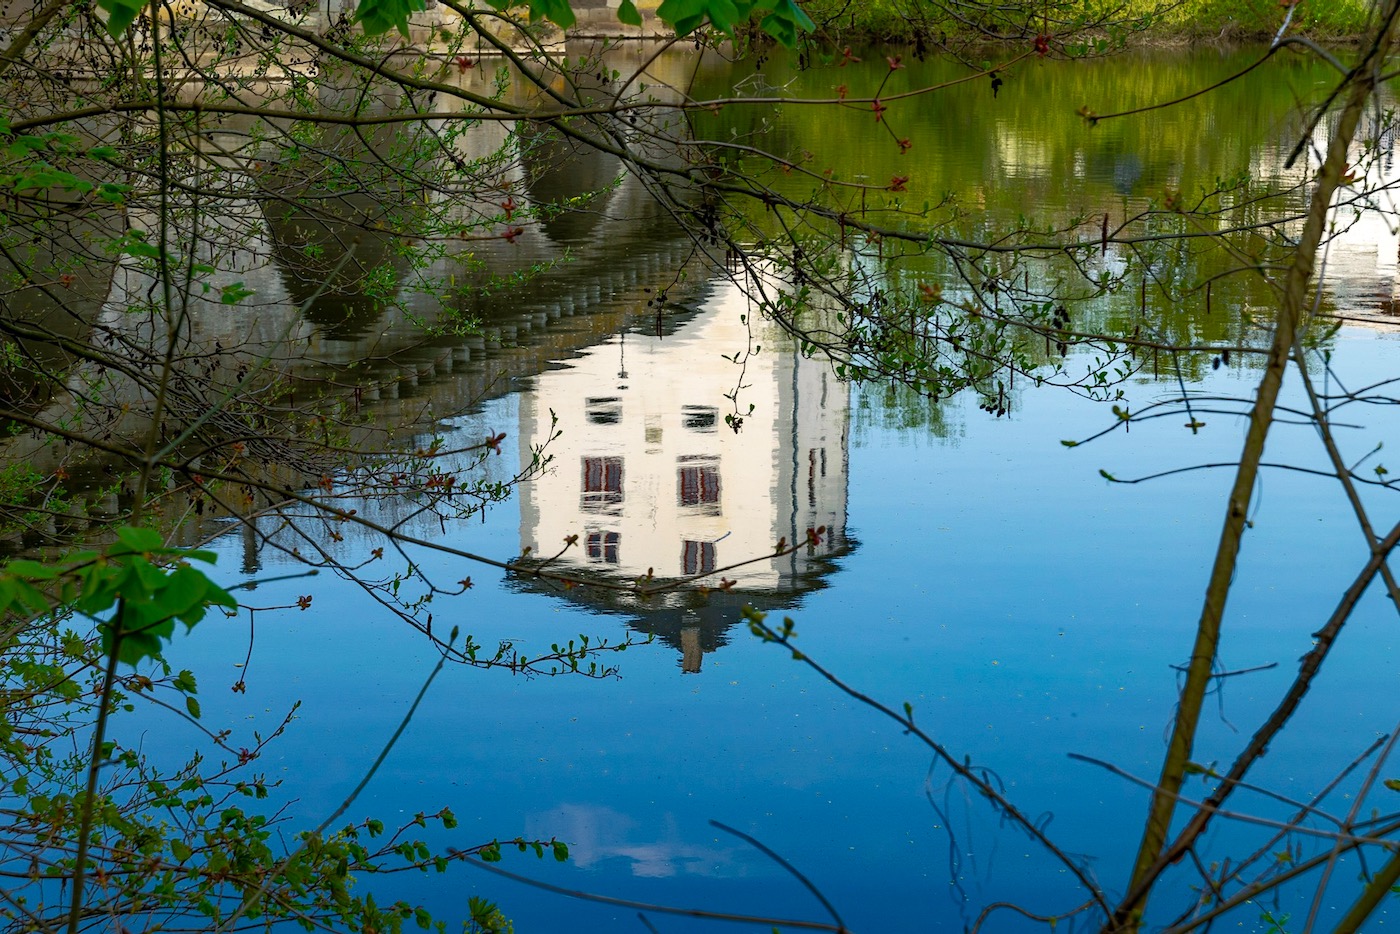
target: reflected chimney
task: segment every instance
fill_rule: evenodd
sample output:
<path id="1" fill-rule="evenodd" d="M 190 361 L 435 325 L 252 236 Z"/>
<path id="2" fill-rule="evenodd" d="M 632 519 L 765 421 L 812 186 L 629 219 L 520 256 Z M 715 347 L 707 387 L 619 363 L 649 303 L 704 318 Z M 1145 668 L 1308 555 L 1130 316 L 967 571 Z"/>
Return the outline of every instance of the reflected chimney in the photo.
<path id="1" fill-rule="evenodd" d="M 682 669 L 683 673 L 700 673 L 703 654 L 700 638 L 700 629 L 697 625 L 681 629 Z"/>

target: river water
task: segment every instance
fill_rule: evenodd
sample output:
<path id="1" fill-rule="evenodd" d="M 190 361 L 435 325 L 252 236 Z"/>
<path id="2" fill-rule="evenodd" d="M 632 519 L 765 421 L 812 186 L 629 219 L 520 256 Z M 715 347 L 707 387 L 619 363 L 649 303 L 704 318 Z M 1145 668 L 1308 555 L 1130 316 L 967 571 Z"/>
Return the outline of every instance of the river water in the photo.
<path id="1" fill-rule="evenodd" d="M 1135 485 L 1109 484 L 1101 469 L 1123 479 L 1237 457 L 1243 405 L 1207 399 L 1249 399 L 1257 373 L 1246 359 L 1212 368 L 1210 354 L 1144 368 L 1121 387 L 1133 411 L 1191 389 L 1204 427 L 1192 432 L 1182 411 L 1067 449 L 1117 421 L 1107 405 L 1068 391 L 1017 386 L 1007 415 L 993 418 L 968 395 L 931 403 L 881 385 L 849 385 L 754 316 L 740 283 L 696 263 L 674 283 L 689 247 L 662 228 L 625 180 L 605 208 L 531 231 L 522 249 L 570 248 L 574 258 L 523 299 L 502 298 L 490 341 L 444 342 L 392 399 L 395 418 L 416 404 L 449 444 L 506 434 L 484 472 L 508 480 L 547 439 L 545 472 L 469 523 L 410 520 L 414 534 L 496 559 L 550 553 L 579 536 L 558 565 L 610 579 L 707 573 L 824 525 L 822 545 L 731 572 L 733 591 L 629 601 L 587 588 L 566 589 L 423 549 L 409 554 L 432 577 L 474 582 L 463 596 L 435 606 L 435 627 L 459 626 L 488 648 L 508 638 L 531 656 L 571 639 L 643 642 L 605 660 L 616 677 L 533 677 L 447 665 L 348 818 L 400 819 L 450 806 L 462 825 L 436 842 L 456 846 L 521 835 L 567 841 L 567 864 L 508 851 L 503 867 L 566 888 L 685 908 L 827 921 L 823 907 L 776 861 L 710 821 L 748 833 L 800 869 L 857 931 L 961 930 L 995 900 L 1061 916 L 1086 900 L 1067 872 L 890 721 L 746 630 L 743 603 L 793 619 L 801 649 L 854 689 L 913 715 L 952 754 L 985 769 L 1111 892 L 1122 892 L 1147 804 L 1144 788 L 1069 755 L 1090 755 L 1150 781 L 1156 776 L 1224 507 L 1229 469 L 1201 469 Z M 789 106 L 774 114 L 734 108 L 734 133 L 830 159 L 848 175 L 909 176 L 912 202 L 952 190 L 969 209 L 957 222 L 976 232 L 1025 215 L 1056 223 L 1109 211 L 1116 221 L 1170 190 L 1189 191 L 1246 170 L 1261 187 L 1289 181 L 1283 162 L 1328 72 L 1282 56 L 1240 83 L 1183 107 L 1088 128 L 1076 109 L 1121 110 L 1207 84 L 1249 61 L 1249 52 L 1207 52 L 1080 63 L 1029 62 L 1005 73 L 1005 84 L 900 101 L 884 119 L 909 152 L 870 132 L 870 113 Z M 244 596 L 254 606 L 286 606 L 311 593 L 310 609 L 259 613 L 251 653 L 249 617 L 202 625 L 170 654 L 201 677 L 205 723 L 269 732 L 298 700 L 297 719 L 260 761 L 299 820 L 319 821 L 354 787 L 398 725 L 438 658 L 431 644 L 349 582 L 322 577 L 264 582 Z M 1295 472 L 1266 471 L 1229 605 L 1221 668 L 1264 670 L 1219 681 L 1195 759 L 1226 764 L 1269 711 L 1368 549 L 1335 482 Z M 1274 745 L 1254 781 L 1291 799 L 1312 796 L 1392 723 L 1398 657 L 1393 617 L 1371 593 L 1293 726 Z M 1332 245 L 1322 307 L 1344 321 L 1327 343 L 1334 379 L 1356 387 L 1392 376 L 1397 333 L 1390 319 L 1397 240 L 1381 213 L 1366 214 Z M 497 900 L 518 931 L 645 929 L 635 909 L 586 903 L 454 865 L 448 872 L 381 883 L 452 920 L 475 893 Z M 1205 343 L 1249 341 L 1248 311 L 1267 308 L 1267 288 L 1217 285 L 1212 310 L 1127 293 L 1098 300 L 1096 315 L 1145 314 L 1164 335 Z M 888 65 L 874 53 L 847 66 L 704 62 L 696 93 L 761 84 L 799 98 L 880 84 Z M 297 572 L 295 561 L 245 534 L 218 539 L 220 575 L 258 581 Z M 351 359 L 393 330 L 373 320 L 345 328 L 328 307 L 313 328 L 317 353 Z M 1284 423 L 1270 442 L 1267 461 L 1324 466 L 1312 428 Z M 1394 435 L 1385 409 L 1372 406 L 1342 435 L 1352 461 Z M 1268 830 L 1222 823 L 1208 845 L 1210 859 L 1246 855 Z M 1262 930 L 1262 912 L 1305 914 L 1306 892 L 1243 908 L 1233 920 Z M 953 64 L 906 62 L 891 91 L 960 74 Z M 1184 865 L 1157 899 L 1163 922 L 1195 900 Z M 576 153 L 585 170 L 529 176 L 539 190 L 611 176 Z M 164 724 L 145 739 L 148 751 L 175 754 L 197 738 Z M 1238 810 L 1278 819 L 1290 809 L 1260 795 L 1237 800 Z M 383 543 L 351 533 L 336 553 L 356 561 Z M 647 911 L 658 931 L 687 930 L 701 923 Z M 1353 858 L 1336 875 L 1338 910 L 1359 868 Z M 396 520 L 412 505 L 380 502 L 360 506 Z M 1355 780 L 1323 805 L 1345 813 Z M 1006 913 L 989 930 L 1038 927 Z M 1229 258 L 1204 256 L 1190 272 L 1224 267 Z M 670 286 L 665 320 L 647 302 Z M 745 367 L 725 359 L 759 345 Z"/>

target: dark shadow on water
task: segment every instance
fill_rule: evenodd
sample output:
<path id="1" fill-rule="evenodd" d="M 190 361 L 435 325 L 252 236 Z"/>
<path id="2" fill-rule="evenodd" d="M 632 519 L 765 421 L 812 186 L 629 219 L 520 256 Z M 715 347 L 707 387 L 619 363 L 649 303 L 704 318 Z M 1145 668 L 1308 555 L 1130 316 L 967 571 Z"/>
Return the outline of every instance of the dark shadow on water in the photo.
<path id="1" fill-rule="evenodd" d="M 762 590 L 712 589 L 702 592 L 693 585 L 647 598 L 609 588 L 580 584 L 567 587 L 559 582 L 524 573 L 512 574 L 507 585 L 510 592 L 549 595 L 599 615 L 621 617 L 628 629 L 645 637 L 652 637 L 679 652 L 682 673 L 701 673 L 704 657 L 731 643 L 734 629 L 744 623 L 743 609 L 747 607 L 774 614 L 797 609 L 806 597 L 832 585 L 845 557 L 855 552 L 859 542 L 847 535 L 843 536 L 821 555 L 803 556 L 796 574 L 784 574 L 780 586 Z M 598 574 L 592 578 L 614 584 L 620 582 Z M 590 579 L 586 572 L 575 575 L 581 582 Z"/>

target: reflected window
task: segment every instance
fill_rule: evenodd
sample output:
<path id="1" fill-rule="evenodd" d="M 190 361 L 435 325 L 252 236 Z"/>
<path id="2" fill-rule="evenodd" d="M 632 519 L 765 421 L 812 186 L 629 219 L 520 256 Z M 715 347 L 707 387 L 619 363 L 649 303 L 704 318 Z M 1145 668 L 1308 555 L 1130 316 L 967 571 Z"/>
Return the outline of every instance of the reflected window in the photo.
<path id="1" fill-rule="evenodd" d="M 619 555 L 620 533 L 612 532 L 593 531 L 588 533 L 586 541 L 586 554 L 589 561 L 619 564 Z"/>
<path id="2" fill-rule="evenodd" d="M 678 476 L 678 505 L 685 507 L 705 506 L 717 513 L 720 500 L 720 476 L 718 459 L 711 457 L 689 457 L 679 459 Z"/>
<path id="3" fill-rule="evenodd" d="M 682 422 L 685 429 L 700 432 L 712 432 L 716 430 L 718 422 L 718 410 L 713 407 L 686 405 L 682 407 Z"/>
<path id="4" fill-rule="evenodd" d="M 619 505 L 623 499 L 623 457 L 583 457 L 582 462 L 582 489 L 581 504 L 584 509 L 596 509 L 611 505 Z"/>
<path id="5" fill-rule="evenodd" d="M 701 542 L 686 540 L 683 544 L 681 564 L 683 576 L 692 576 L 712 573 L 716 567 L 716 547 L 714 542 Z"/>
<path id="6" fill-rule="evenodd" d="M 602 425 L 612 425 L 620 423 L 622 416 L 622 408 L 621 399 L 617 397 L 592 397 L 587 399 L 585 409 L 586 419 L 589 424 Z"/>

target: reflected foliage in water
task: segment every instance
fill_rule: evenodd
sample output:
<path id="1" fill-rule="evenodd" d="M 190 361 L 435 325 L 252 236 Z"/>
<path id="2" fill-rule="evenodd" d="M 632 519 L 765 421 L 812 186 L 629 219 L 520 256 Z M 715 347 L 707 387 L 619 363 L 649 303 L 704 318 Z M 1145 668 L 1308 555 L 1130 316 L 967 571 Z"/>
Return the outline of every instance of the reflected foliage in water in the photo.
<path id="1" fill-rule="evenodd" d="M 897 378 L 935 398 L 969 385 L 992 411 L 1005 411 L 1015 383 L 1050 382 L 1111 398 L 1130 376 L 1190 381 L 1201 377 L 1227 347 L 1246 366 L 1266 340 L 1254 317 L 1269 314 L 1278 299 L 1273 282 L 1293 246 L 1306 196 L 1301 187 L 1331 129 L 1330 117 L 1321 121 L 1297 166 L 1285 165 L 1317 102 L 1331 89 L 1332 71 L 1312 58 L 1281 51 L 1239 80 L 1189 103 L 1118 117 L 1108 115 L 1184 98 L 1258 62 L 1261 50 L 1131 54 L 1092 64 L 1032 59 L 998 71 L 997 88 L 957 63 L 869 54 L 798 68 L 796 59 L 777 56 L 754 66 L 707 60 L 695 94 L 730 102 L 695 116 L 697 135 L 718 141 L 715 157 L 735 184 L 758 192 L 770 206 L 741 208 L 750 251 L 788 276 L 811 300 L 843 309 L 843 327 L 812 342 L 862 375 Z M 1363 289 L 1389 300 L 1392 238 L 1374 221 L 1337 237 L 1341 257 L 1376 249 L 1382 262 Z M 1385 135 L 1357 169 L 1372 187 L 1391 179 L 1393 159 Z M 804 330 L 800 301 L 773 295 L 770 310 Z M 796 204 L 830 212 L 838 232 L 829 235 L 801 218 Z M 738 102 L 751 84 L 787 101 L 777 106 Z M 1324 312 L 1354 311 L 1347 295 L 1328 290 L 1320 306 Z M 788 159 L 777 167 L 745 151 L 752 145 Z M 886 230 L 882 238 L 845 228 L 843 218 Z M 1095 351 L 1070 365 L 1064 352 L 1075 345 Z M 922 233 L 938 242 L 924 245 L 902 238 Z M 801 258 L 785 243 L 792 236 L 800 243 Z M 905 91 L 951 85 L 904 98 Z M 1119 337 L 1120 343 L 1088 338 L 1095 334 Z M 1365 131 L 1384 135 L 1383 122 Z"/>

